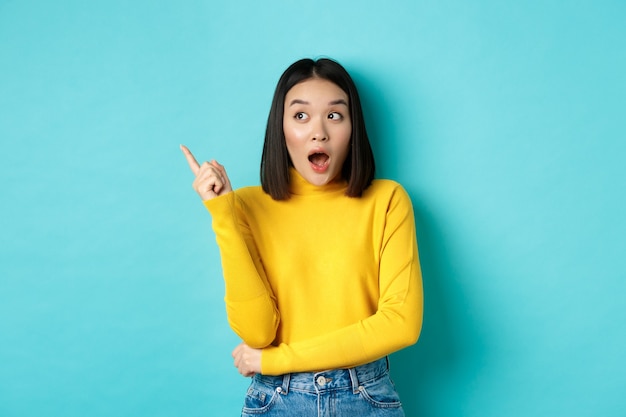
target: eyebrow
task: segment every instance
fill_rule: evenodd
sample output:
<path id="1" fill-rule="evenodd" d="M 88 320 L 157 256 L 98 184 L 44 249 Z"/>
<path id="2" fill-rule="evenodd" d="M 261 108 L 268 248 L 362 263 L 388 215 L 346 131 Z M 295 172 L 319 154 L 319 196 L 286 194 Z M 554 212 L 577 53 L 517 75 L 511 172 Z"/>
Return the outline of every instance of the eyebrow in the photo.
<path id="1" fill-rule="evenodd" d="M 306 105 L 310 104 L 309 102 L 304 100 L 299 99 L 295 99 L 290 102 L 289 106 L 292 106 L 296 104 L 301 104 Z M 335 105 L 342 104 L 346 106 L 347 107 L 348 105 L 345 99 L 338 99 L 330 102 L 329 101 L 329 105 Z"/>

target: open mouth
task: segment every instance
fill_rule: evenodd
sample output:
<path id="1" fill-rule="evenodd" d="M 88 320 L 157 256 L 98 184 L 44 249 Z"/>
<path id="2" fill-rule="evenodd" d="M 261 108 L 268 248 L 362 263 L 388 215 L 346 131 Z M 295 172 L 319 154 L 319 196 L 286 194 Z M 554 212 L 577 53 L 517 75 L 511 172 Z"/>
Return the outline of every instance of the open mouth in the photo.
<path id="1" fill-rule="evenodd" d="M 315 166 L 319 168 L 321 168 L 325 167 L 328 163 L 329 159 L 329 155 L 325 153 L 321 152 L 315 152 L 308 156 L 308 160 Z"/>

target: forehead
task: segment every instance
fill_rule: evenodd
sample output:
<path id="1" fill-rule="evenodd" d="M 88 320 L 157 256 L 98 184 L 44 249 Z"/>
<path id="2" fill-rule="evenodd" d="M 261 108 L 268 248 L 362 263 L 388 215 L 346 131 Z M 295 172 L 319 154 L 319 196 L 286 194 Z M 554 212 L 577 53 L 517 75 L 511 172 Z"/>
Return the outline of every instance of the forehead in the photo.
<path id="1" fill-rule="evenodd" d="M 312 104 L 315 103 L 325 104 L 331 102 L 342 99 L 347 103 L 349 97 L 339 86 L 329 80 L 317 78 L 311 78 L 294 85 L 287 93 L 285 99 L 285 105 L 289 105 L 292 100 L 300 100 L 308 102 Z"/>

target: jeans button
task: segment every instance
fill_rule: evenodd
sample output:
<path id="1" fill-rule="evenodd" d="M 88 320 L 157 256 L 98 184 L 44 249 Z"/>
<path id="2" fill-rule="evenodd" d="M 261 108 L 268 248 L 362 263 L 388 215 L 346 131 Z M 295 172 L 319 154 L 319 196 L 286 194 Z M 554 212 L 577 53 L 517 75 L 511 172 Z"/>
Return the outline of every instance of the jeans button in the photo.
<path id="1" fill-rule="evenodd" d="M 320 386 L 324 386 L 327 382 L 326 378 L 323 376 L 319 376 L 316 381 Z"/>

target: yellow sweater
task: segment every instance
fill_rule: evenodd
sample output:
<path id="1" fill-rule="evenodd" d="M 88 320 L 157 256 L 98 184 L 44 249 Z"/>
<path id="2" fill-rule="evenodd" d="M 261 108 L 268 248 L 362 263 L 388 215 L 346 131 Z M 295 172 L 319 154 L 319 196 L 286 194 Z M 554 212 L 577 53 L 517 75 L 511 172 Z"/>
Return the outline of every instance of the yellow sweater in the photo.
<path id="1" fill-rule="evenodd" d="M 290 200 L 276 202 L 259 187 L 247 187 L 204 202 L 213 219 L 213 226 L 220 249 L 226 289 L 225 300 L 229 323 L 234 331 L 251 347 L 262 348 L 262 373 L 267 375 L 351 367 L 370 362 L 412 344 L 417 340 L 422 324 L 423 302 L 421 272 L 418 257 L 413 211 L 409 197 L 400 184 L 387 180 L 375 180 L 359 199 L 344 196 L 347 184 L 341 180 L 321 187 L 312 185 L 291 169 Z"/>

